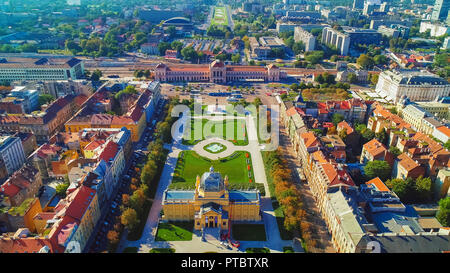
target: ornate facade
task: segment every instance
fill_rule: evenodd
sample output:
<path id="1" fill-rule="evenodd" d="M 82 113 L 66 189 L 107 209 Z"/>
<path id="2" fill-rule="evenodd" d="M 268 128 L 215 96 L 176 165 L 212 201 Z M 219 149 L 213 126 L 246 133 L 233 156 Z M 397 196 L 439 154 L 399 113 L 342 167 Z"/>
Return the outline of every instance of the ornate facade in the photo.
<path id="1" fill-rule="evenodd" d="M 221 174 L 217 172 L 211 167 L 209 172 L 204 173 L 201 177 L 197 175 L 196 185 L 195 190 L 188 191 L 184 190 L 165 190 L 162 204 L 164 213 L 163 219 L 170 221 L 195 221 L 195 229 L 199 230 L 206 227 L 210 227 L 224 229 L 228 229 L 229 225 L 229 221 L 261 221 L 260 206 L 260 196 L 258 190 L 248 190 L 244 191 L 238 190 L 228 190 L 228 176 L 222 179 Z"/>
<path id="2" fill-rule="evenodd" d="M 283 74 L 277 66 L 271 64 L 264 67 L 260 66 L 236 66 L 226 65 L 222 62 L 216 60 L 209 65 L 177 65 L 169 66 L 160 62 L 155 68 L 155 80 L 162 82 L 170 82 L 193 81 L 219 83 L 225 83 L 234 81 L 257 80 L 262 80 L 266 82 L 280 81 L 283 76 Z"/>

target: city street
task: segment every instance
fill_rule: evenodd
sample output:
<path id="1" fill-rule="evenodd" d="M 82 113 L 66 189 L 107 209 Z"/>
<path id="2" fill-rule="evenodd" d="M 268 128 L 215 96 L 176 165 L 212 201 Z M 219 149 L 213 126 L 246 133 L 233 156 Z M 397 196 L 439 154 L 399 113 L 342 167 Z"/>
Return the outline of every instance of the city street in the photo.
<path id="1" fill-rule="evenodd" d="M 309 187 L 308 184 L 300 182 L 297 176 L 293 175 L 292 179 L 296 180 L 296 185 L 300 192 L 302 196 L 303 205 L 311 213 L 312 217 L 312 222 L 313 226 L 317 229 L 317 234 L 319 237 L 320 247 L 315 248 L 313 252 L 321 252 L 332 253 L 337 251 L 334 248 L 331 243 L 331 237 L 329 233 L 328 229 L 324 221 L 321 217 L 313 196 Z M 299 160 L 295 154 L 294 150 L 287 134 L 284 127 L 280 122 L 280 145 L 282 149 L 282 153 L 287 161 L 290 169 L 294 170 L 297 168 L 302 168 Z"/>
<path id="2" fill-rule="evenodd" d="M 128 187 L 129 187 L 130 179 L 122 179 L 119 185 L 112 194 L 113 198 L 107 202 L 101 212 L 101 216 L 89 240 L 86 245 L 85 249 L 97 252 L 102 249 L 106 249 L 107 241 L 106 235 L 108 230 L 113 227 L 112 223 L 115 219 L 114 218 L 121 214 L 118 214 L 119 210 L 118 206 L 120 205 L 123 193 L 127 193 Z M 147 127 L 138 143 L 133 143 L 132 151 L 136 151 L 138 147 L 145 147 L 149 144 L 150 140 L 146 135 L 153 135 L 155 127 Z M 124 169 L 128 172 L 133 171 L 133 167 L 136 166 L 138 159 L 134 157 L 135 153 L 133 153 L 133 159 L 128 161 Z M 160 103 L 155 111 L 159 110 L 162 111 L 164 103 Z M 157 121 L 161 120 L 163 116 L 157 116 Z M 112 208 L 114 202 L 117 204 Z M 105 222 L 109 223 L 105 227 Z M 139 160 L 142 161 L 143 157 Z M 125 172 L 123 176 L 126 176 Z M 114 214 L 112 210 L 115 212 Z"/>

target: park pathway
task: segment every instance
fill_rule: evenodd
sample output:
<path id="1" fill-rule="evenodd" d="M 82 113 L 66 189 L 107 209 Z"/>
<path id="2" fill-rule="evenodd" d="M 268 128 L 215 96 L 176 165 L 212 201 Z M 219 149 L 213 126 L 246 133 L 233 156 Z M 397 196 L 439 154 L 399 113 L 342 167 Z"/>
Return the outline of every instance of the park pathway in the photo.
<path id="1" fill-rule="evenodd" d="M 254 118 L 248 114 L 246 117 L 222 116 L 218 116 L 207 118 L 213 120 L 236 119 L 245 119 L 248 136 L 248 145 L 242 146 L 235 145 L 229 141 L 219 138 L 213 138 L 204 140 L 193 146 L 183 145 L 180 137 L 183 133 L 187 122 L 187 115 L 183 115 L 181 123 L 183 125 L 180 130 L 176 132 L 173 143 L 168 148 L 169 152 L 158 186 L 151 209 L 148 216 L 141 238 L 136 241 L 127 241 L 125 233 L 118 247 L 118 252 L 122 252 L 125 247 L 137 247 L 139 252 L 146 253 L 153 248 L 174 248 L 178 252 L 187 253 L 212 252 L 231 253 L 241 252 L 250 247 L 267 247 L 273 252 L 283 252 L 283 246 L 292 246 L 292 241 L 281 239 L 272 204 L 263 161 L 261 153 L 262 146 L 258 143 L 257 130 Z M 241 247 L 238 249 L 228 249 L 216 242 L 201 241 L 201 235 L 198 231 L 194 231 L 192 241 L 173 241 L 167 242 L 155 240 L 160 214 L 164 192 L 171 183 L 177 162 L 179 153 L 186 150 L 194 150 L 202 156 L 212 159 L 232 154 L 235 151 L 248 151 L 251 155 L 255 178 L 258 183 L 264 183 L 265 195 L 261 197 L 261 210 L 266 232 L 266 241 L 241 241 Z M 221 153 L 217 154 L 209 153 L 202 148 L 212 142 L 217 142 L 227 147 L 227 149 Z"/>

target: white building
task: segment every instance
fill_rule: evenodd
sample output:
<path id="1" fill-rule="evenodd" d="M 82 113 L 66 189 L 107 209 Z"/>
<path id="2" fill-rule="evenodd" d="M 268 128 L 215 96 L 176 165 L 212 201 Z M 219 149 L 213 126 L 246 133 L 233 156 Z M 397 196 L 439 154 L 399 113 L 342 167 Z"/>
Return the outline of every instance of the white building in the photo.
<path id="1" fill-rule="evenodd" d="M 287 23 L 277 22 L 276 27 L 276 29 L 278 33 L 285 32 L 294 31 L 295 28 L 301 25 L 293 23 Z"/>
<path id="2" fill-rule="evenodd" d="M 25 161 L 25 155 L 22 144 L 21 140 L 17 137 L 7 136 L 2 136 L 0 139 L 0 155 L 2 158 L 7 170 L 9 176 L 15 171 L 21 168 Z"/>
<path id="3" fill-rule="evenodd" d="M 450 138 L 450 129 L 446 126 L 442 126 L 435 128 L 435 129 L 432 134 L 432 136 L 438 139 L 444 143 L 446 143 Z"/>
<path id="4" fill-rule="evenodd" d="M 316 39 L 315 36 L 300 27 L 295 27 L 294 32 L 294 38 L 295 42 L 299 42 L 300 41 L 304 43 L 305 45 L 305 51 L 313 51 L 315 48 Z"/>
<path id="5" fill-rule="evenodd" d="M 433 23 L 425 21 L 422 21 L 420 25 L 420 27 L 419 32 L 422 33 L 428 31 L 426 30 L 430 30 L 430 36 L 434 37 L 438 37 L 446 34 L 450 34 L 450 28 L 446 26 L 442 25 L 438 23 Z"/>
<path id="6" fill-rule="evenodd" d="M 325 201 L 324 210 L 324 219 L 332 235 L 332 244 L 339 253 L 355 253 L 357 246 L 366 233 L 364 226 L 367 222 L 367 221 L 361 212 L 360 212 L 352 198 L 340 190 L 327 193 L 327 197 Z"/>
<path id="7" fill-rule="evenodd" d="M 322 34 L 322 43 L 336 47 L 341 55 L 347 55 L 349 50 L 350 44 L 350 36 L 337 30 L 330 27 L 327 27 L 323 29 Z"/>
<path id="8" fill-rule="evenodd" d="M 441 48 L 444 49 L 450 49 L 450 37 L 446 37 L 444 40 L 443 44 Z"/>
<path id="9" fill-rule="evenodd" d="M 33 111 L 38 110 L 37 109 L 39 105 L 38 99 L 39 95 L 39 91 L 34 88 L 30 88 L 26 86 L 15 86 L 7 97 L 14 98 L 18 98 L 23 99 L 23 108 L 26 113 L 29 113 Z"/>
<path id="10" fill-rule="evenodd" d="M 62 97 L 66 95 L 71 94 L 77 95 L 82 94 L 89 96 L 94 92 L 94 89 L 91 81 L 83 80 L 66 80 L 62 81 L 45 81 L 43 84 L 43 93 L 51 95 L 56 98 Z"/>
<path id="11" fill-rule="evenodd" d="M 375 91 L 382 97 L 397 103 L 402 96 L 406 96 L 412 101 L 432 101 L 439 97 L 445 97 L 449 95 L 450 91 L 450 85 L 446 80 L 426 71 L 384 71 L 379 75 L 379 79 Z"/>
<path id="12" fill-rule="evenodd" d="M 27 58 L 12 58 L 0 58 L 0 81 L 6 81 L 10 82 L 15 81 L 44 81 L 78 79 L 84 77 L 84 62 L 75 58 L 46 58 L 44 57 L 39 59 Z"/>
<path id="13" fill-rule="evenodd" d="M 156 43 L 145 43 L 141 45 L 141 52 L 150 55 L 159 55 L 160 53 L 158 48 L 158 44 Z"/>

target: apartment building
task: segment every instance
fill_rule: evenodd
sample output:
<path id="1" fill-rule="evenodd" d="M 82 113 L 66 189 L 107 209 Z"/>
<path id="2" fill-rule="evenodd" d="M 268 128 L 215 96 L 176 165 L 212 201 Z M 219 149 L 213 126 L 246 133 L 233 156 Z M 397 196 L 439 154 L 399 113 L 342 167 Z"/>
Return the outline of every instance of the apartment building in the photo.
<path id="1" fill-rule="evenodd" d="M 315 36 L 310 33 L 302 28 L 303 27 L 295 27 L 294 30 L 294 38 L 295 42 L 299 42 L 300 41 L 304 43 L 305 45 L 305 51 L 313 51 L 315 48 L 316 39 Z"/>
<path id="2" fill-rule="evenodd" d="M 425 32 L 429 30 L 430 32 L 430 36 L 433 37 L 438 37 L 446 34 L 450 34 L 450 27 L 443 25 L 439 23 L 435 23 L 424 21 L 423 20 L 420 24 L 419 32 L 421 33 Z"/>
<path id="3" fill-rule="evenodd" d="M 35 196 L 42 185 L 42 179 L 39 170 L 30 164 L 25 164 L 24 166 L 12 174 L 7 181 L 1 185 L 0 190 L 0 195 L 2 198 L 3 203 L 9 206 L 20 206 L 24 200 Z M 3 197 L 9 197 L 6 199 Z"/>
<path id="4" fill-rule="evenodd" d="M 65 122 L 73 116 L 86 99 L 86 97 L 82 95 L 78 96 L 68 95 L 67 96 L 59 98 L 53 102 L 46 108 L 41 111 L 30 114 L 25 114 L 13 116 L 4 115 L 0 117 L 0 129 L 5 132 L 18 132 L 33 133 L 36 137 L 37 142 L 41 143 L 47 141 L 50 137 L 54 135 L 56 131 L 61 129 Z"/>
<path id="5" fill-rule="evenodd" d="M 379 161 L 384 161 L 388 162 L 391 167 L 393 165 L 393 161 L 394 159 L 392 154 L 391 154 L 386 146 L 378 141 L 378 140 L 374 138 L 370 141 L 364 144 L 363 147 L 361 155 L 360 163 L 365 164 L 370 161 L 378 160 Z"/>
<path id="6" fill-rule="evenodd" d="M 322 42 L 327 45 L 336 47 L 341 55 L 348 55 L 350 48 L 352 48 L 356 45 L 362 42 L 367 45 L 372 44 L 379 44 L 381 40 L 381 34 L 375 30 L 346 27 L 341 30 L 339 30 L 329 27 L 325 27 L 322 32 Z"/>
<path id="7" fill-rule="evenodd" d="M 21 168 L 25 161 L 25 154 L 22 143 L 20 138 L 6 135 L 0 137 L 0 156 L 6 168 L 8 175 L 10 175 L 17 170 Z"/>
<path id="8" fill-rule="evenodd" d="M 83 80 L 65 80 L 63 81 L 45 81 L 43 84 L 43 88 L 42 93 L 51 95 L 55 98 L 63 97 L 70 94 L 74 95 L 78 95 L 82 94 L 86 96 L 90 96 L 94 91 L 91 81 Z"/>

